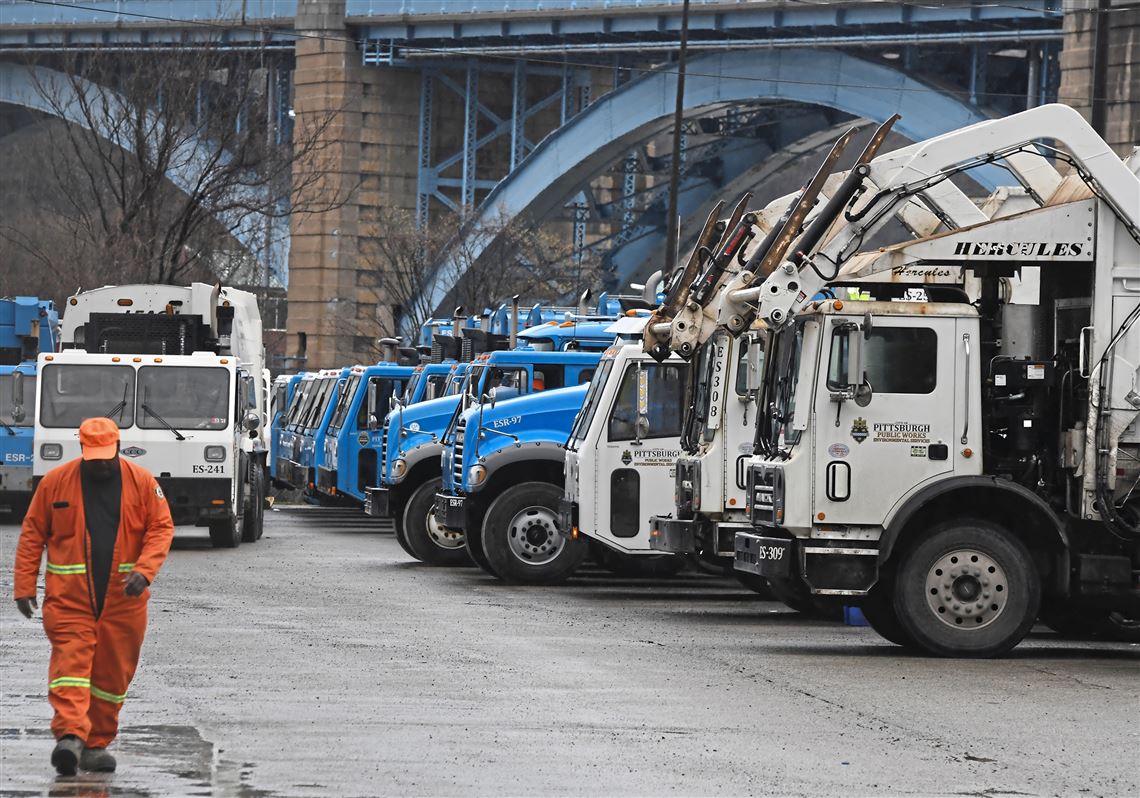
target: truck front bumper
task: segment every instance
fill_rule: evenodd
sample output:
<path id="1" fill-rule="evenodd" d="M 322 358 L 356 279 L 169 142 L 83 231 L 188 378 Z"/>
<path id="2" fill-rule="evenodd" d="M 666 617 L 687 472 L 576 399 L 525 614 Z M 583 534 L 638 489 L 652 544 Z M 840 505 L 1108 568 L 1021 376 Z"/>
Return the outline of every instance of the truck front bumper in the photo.
<path id="1" fill-rule="evenodd" d="M 790 539 L 765 537 L 752 532 L 740 531 L 735 535 L 734 569 L 768 578 L 788 578 L 793 572 L 793 560 L 795 556 L 794 541 Z"/>
<path id="2" fill-rule="evenodd" d="M 182 477 L 176 478 L 158 476 L 157 480 L 170 509 L 175 525 L 205 525 L 211 521 L 229 518 L 233 509 L 230 496 L 231 482 L 227 479 Z"/>
<path id="3" fill-rule="evenodd" d="M 374 517 L 390 517 L 391 493 L 389 488 L 382 486 L 365 488 L 365 500 L 364 509 L 367 516 Z"/>
<path id="4" fill-rule="evenodd" d="M 434 511 L 437 522 L 448 529 L 461 530 L 466 530 L 468 525 L 471 503 L 468 496 L 462 495 L 455 495 L 447 493 L 437 493 L 435 497 Z"/>
<path id="5" fill-rule="evenodd" d="M 336 496 L 337 484 L 337 473 L 335 469 L 329 469 L 322 466 L 317 468 L 316 483 L 316 489 L 321 493 L 332 496 Z"/>
<path id="6" fill-rule="evenodd" d="M 669 517 L 653 516 L 650 520 L 650 548 L 654 551 L 678 554 L 690 554 L 699 552 L 697 537 L 700 524 L 697 520 L 682 520 Z"/>

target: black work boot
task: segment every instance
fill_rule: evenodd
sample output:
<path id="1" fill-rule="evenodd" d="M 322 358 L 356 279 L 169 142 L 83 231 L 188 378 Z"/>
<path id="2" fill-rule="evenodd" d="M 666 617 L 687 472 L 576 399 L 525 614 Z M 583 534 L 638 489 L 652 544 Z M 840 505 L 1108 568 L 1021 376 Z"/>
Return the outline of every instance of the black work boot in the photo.
<path id="1" fill-rule="evenodd" d="M 90 748 L 84 747 L 81 755 L 79 764 L 80 768 L 86 771 L 97 772 L 114 772 L 116 768 L 116 761 L 113 755 L 107 752 L 105 748 Z"/>
<path id="2" fill-rule="evenodd" d="M 84 747 L 82 742 L 76 735 L 64 735 L 57 742 L 51 756 L 51 762 L 60 775 L 72 776 L 76 774 L 80 756 Z"/>

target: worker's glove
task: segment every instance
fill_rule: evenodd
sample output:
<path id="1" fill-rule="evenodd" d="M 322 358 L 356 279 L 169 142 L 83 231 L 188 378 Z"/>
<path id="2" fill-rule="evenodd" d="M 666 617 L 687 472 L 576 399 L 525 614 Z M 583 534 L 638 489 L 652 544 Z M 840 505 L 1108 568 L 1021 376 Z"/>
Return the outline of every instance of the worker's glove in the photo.
<path id="1" fill-rule="evenodd" d="M 127 575 L 125 582 L 124 593 L 130 597 L 137 597 L 141 595 L 149 585 L 149 581 L 140 573 L 133 571 Z"/>
<path id="2" fill-rule="evenodd" d="M 31 619 L 33 618 L 33 611 L 38 608 L 37 599 L 34 597 L 17 598 L 16 600 L 17 608 L 26 618 Z"/>

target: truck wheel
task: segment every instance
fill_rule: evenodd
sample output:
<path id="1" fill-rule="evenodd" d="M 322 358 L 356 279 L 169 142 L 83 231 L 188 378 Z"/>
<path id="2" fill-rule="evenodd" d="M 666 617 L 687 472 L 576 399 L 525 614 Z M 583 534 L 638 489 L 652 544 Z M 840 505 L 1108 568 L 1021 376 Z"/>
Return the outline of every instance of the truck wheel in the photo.
<path id="1" fill-rule="evenodd" d="M 875 632 L 891 643 L 909 648 L 914 645 L 900 621 L 893 605 L 893 579 L 886 579 L 881 575 L 879 581 L 859 606 L 864 617 Z"/>
<path id="2" fill-rule="evenodd" d="M 470 563 L 465 546 L 463 533 L 439 525 L 435 518 L 434 507 L 435 496 L 441 487 L 442 477 L 434 477 L 418 487 L 405 506 L 403 517 L 403 527 L 408 546 L 423 563 L 438 566 L 458 566 Z"/>
<path id="3" fill-rule="evenodd" d="M 905 555 L 897 572 L 893 604 L 902 626 L 918 647 L 933 655 L 949 657 L 996 657 L 1009 651 L 1026 636 L 1037 616 L 1041 595 L 1040 579 L 1029 551 L 1021 541 L 999 525 L 978 519 L 954 519 L 934 526 L 920 543 Z"/>
<path id="4" fill-rule="evenodd" d="M 213 520 L 209 522 L 209 532 L 211 543 L 214 548 L 237 548 L 244 538 L 244 516 L 231 515 L 228 519 Z"/>
<path id="5" fill-rule="evenodd" d="M 473 522 L 475 526 L 465 531 L 465 547 L 469 557 L 482 569 L 493 576 L 499 576 L 493 568 L 487 558 L 483 543 L 483 518 Z"/>
<path id="6" fill-rule="evenodd" d="M 246 509 L 246 521 L 243 525 L 242 534 L 242 541 L 248 543 L 254 543 L 262 537 L 264 529 L 266 479 L 263 467 L 255 462 L 250 470 L 250 480 L 248 488 L 249 500 Z"/>
<path id="7" fill-rule="evenodd" d="M 563 534 L 558 525 L 558 505 L 563 493 L 562 487 L 543 482 L 529 482 L 515 485 L 503 492 L 489 507 L 483 523 L 482 545 L 488 561 L 494 573 L 508 583 L 547 584 L 562 582 L 575 572 L 586 557 L 589 548 L 585 540 L 574 540 Z"/>
<path id="8" fill-rule="evenodd" d="M 792 577 L 788 579 L 768 579 L 770 592 L 774 599 L 783 603 L 795 611 L 812 618 L 834 621 L 842 621 L 842 607 L 832 605 L 816 600 L 811 593 L 809 587 L 800 579 Z"/>
<path id="9" fill-rule="evenodd" d="M 395 538 L 404 552 L 414 559 L 419 560 L 419 556 L 412 550 L 408 544 L 404 528 L 403 518 L 403 514 L 401 513 L 393 518 Z"/>

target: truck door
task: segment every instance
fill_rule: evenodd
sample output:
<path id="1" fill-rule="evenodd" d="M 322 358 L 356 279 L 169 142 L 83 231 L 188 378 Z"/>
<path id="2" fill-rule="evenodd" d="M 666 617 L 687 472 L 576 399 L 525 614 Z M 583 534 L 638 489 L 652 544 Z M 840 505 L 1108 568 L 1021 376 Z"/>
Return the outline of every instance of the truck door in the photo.
<path id="1" fill-rule="evenodd" d="M 347 465 L 348 473 L 343 477 L 338 477 L 339 488 L 362 500 L 367 487 L 378 484 L 378 463 L 377 458 L 384 429 L 370 430 L 368 426 L 368 393 L 374 389 L 380 411 L 378 415 L 383 416 L 389 407 L 390 398 L 394 393 L 398 396 L 403 394 L 405 380 L 391 377 L 371 376 L 367 381 L 359 384 L 343 424 L 350 430 L 344 441 L 348 449 L 346 458 L 342 453 L 341 460 Z"/>
<path id="2" fill-rule="evenodd" d="M 597 531 L 600 538 L 622 551 L 649 551 L 648 518 L 672 502 L 674 466 L 681 452 L 679 443 L 688 366 L 680 363 L 659 363 L 647 358 L 628 361 L 607 417 L 606 429 L 597 441 L 598 484 Z"/>
<path id="3" fill-rule="evenodd" d="M 953 469 L 955 406 L 956 319 L 948 317 L 873 316 L 869 337 L 857 317 L 831 316 L 825 329 L 821 368 L 828 378 L 818 380 L 814 415 L 816 428 L 813 442 L 815 479 L 813 515 L 818 523 L 880 525 L 893 506 L 915 486 Z M 870 400 L 863 405 L 850 397 L 838 402 L 836 397 L 848 388 L 850 358 L 862 359 L 862 368 L 870 387 Z"/>

